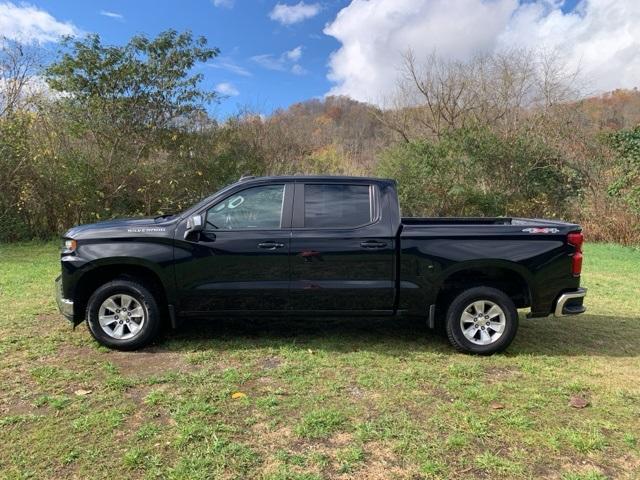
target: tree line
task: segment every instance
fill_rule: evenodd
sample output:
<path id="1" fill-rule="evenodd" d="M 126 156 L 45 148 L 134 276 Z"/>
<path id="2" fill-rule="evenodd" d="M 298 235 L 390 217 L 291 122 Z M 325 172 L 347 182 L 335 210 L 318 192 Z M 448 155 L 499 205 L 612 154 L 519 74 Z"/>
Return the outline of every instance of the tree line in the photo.
<path id="1" fill-rule="evenodd" d="M 588 239 L 640 244 L 640 94 L 636 91 L 619 91 L 595 97 L 582 98 L 579 73 L 569 72 L 559 56 L 546 52 L 515 50 L 478 56 L 466 61 L 449 61 L 434 55 L 418 60 L 408 51 L 395 91 L 381 108 L 340 97 L 306 101 L 264 116 L 246 109 L 221 122 L 207 114 L 211 104 L 225 99 L 203 87 L 195 65 L 214 60 L 220 52 L 203 38 L 170 30 L 152 39 L 139 34 L 121 46 L 105 45 L 98 35 L 65 39 L 55 57 L 45 60 L 40 50 L 8 40 L 0 40 L 0 241 L 55 237 L 72 225 L 123 216 L 155 215 L 179 211 L 242 175 L 314 173 L 375 175 L 398 179 L 403 215 L 503 215 L 560 218 L 584 224 Z"/>

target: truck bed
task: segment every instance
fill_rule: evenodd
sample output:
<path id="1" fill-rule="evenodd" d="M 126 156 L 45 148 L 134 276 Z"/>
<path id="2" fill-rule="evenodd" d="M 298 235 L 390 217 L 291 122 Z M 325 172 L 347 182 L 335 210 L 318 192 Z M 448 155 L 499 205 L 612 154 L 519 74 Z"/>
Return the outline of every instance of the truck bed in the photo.
<path id="1" fill-rule="evenodd" d="M 414 225 L 418 226 L 423 225 L 510 225 L 512 221 L 512 218 L 506 217 L 402 217 L 401 220 L 402 224 L 407 225 Z"/>
<path id="2" fill-rule="evenodd" d="M 536 219 L 512 217 L 402 217 L 401 220 L 402 225 L 411 227 L 430 226 L 481 226 L 485 225 L 504 226 L 530 226 L 568 228 L 579 228 L 579 225 L 561 221 L 542 219 Z"/>

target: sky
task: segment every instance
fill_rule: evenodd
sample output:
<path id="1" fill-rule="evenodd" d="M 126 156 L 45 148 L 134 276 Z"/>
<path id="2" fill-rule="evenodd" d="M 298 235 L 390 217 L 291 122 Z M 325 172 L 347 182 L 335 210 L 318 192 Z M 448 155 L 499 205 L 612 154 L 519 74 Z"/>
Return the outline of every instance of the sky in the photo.
<path id="1" fill-rule="evenodd" d="M 580 70 L 588 94 L 618 88 L 634 88 L 640 85 L 640 0 L 242 0 L 91 0 L 40 0 L 28 2 L 0 0 L 0 35 L 55 51 L 60 36 L 98 33 L 106 44 L 122 44 L 135 34 L 155 35 L 166 29 L 189 30 L 208 39 L 210 45 L 221 49 L 220 56 L 196 70 L 204 74 L 204 88 L 217 90 L 223 97 L 221 103 L 211 108 L 214 115 L 224 117 L 244 108 L 266 114 L 297 102 L 330 94 L 349 96 L 357 100 L 381 104 L 393 90 L 402 61 L 402 54 L 410 49 L 417 58 L 436 52 L 442 57 L 463 60 L 475 54 L 513 47 L 538 48 L 559 52 L 569 68 Z"/>

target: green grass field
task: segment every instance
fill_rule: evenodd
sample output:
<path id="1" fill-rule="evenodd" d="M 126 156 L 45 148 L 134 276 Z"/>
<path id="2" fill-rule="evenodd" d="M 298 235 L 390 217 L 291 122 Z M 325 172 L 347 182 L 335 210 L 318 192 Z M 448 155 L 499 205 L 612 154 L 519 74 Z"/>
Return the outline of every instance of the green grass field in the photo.
<path id="1" fill-rule="evenodd" d="M 408 320 L 224 320 L 192 323 L 152 348 L 132 353 L 113 352 L 96 346 L 83 323 L 74 331 L 55 309 L 52 282 L 59 269 L 56 244 L 0 245 L 0 477 L 5 478 L 71 478 L 290 479 L 555 478 L 569 480 L 640 478 L 640 250 L 607 245 L 587 245 L 583 274 L 589 314 L 571 318 L 522 320 L 518 336 L 507 353 L 485 358 L 456 354 L 443 338 Z M 587 408 L 577 409 L 568 405 L 573 395 L 588 400 Z"/>

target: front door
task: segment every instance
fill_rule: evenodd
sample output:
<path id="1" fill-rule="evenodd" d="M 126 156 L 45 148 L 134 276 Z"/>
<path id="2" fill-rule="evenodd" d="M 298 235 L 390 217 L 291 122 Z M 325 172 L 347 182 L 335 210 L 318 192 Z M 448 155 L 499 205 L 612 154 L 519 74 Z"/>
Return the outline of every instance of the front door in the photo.
<path id="1" fill-rule="evenodd" d="M 394 237 L 389 226 L 382 222 L 377 187 L 367 183 L 314 183 L 296 184 L 294 200 L 294 210 L 291 246 L 291 276 L 290 309 L 297 311 L 315 311 L 345 313 L 369 312 L 392 313 L 395 293 L 394 274 Z"/>
<path id="2" fill-rule="evenodd" d="M 180 312 L 185 313 L 219 313 L 239 311 L 277 311 L 286 310 L 288 306 L 290 230 L 284 207 L 286 197 L 292 195 L 292 187 L 284 184 L 271 184 L 252 187 L 232 193 L 209 208 L 205 214 L 205 229 L 198 238 L 188 242 L 177 241 L 180 248 L 176 249 L 176 280 L 181 293 Z"/>

